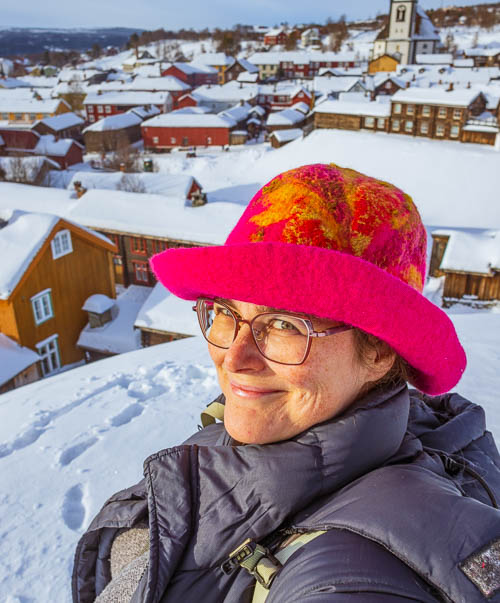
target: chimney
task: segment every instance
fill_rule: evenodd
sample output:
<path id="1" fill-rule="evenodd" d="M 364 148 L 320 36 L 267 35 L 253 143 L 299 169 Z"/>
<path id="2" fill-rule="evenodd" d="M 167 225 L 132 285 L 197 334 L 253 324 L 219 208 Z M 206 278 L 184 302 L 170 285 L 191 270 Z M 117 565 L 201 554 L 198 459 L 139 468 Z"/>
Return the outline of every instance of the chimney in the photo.
<path id="1" fill-rule="evenodd" d="M 406 82 L 406 87 L 407 89 L 410 88 L 411 84 L 411 82 L 409 81 Z"/>
<path id="2" fill-rule="evenodd" d="M 75 181 L 74 184 L 74 186 L 76 193 L 78 199 L 82 197 L 87 191 L 87 189 L 85 189 L 80 181 Z"/>
<path id="3" fill-rule="evenodd" d="M 100 88 L 97 92 L 97 95 L 102 95 L 102 91 Z"/>
<path id="4" fill-rule="evenodd" d="M 450 92 L 454 90 L 454 86 L 453 82 L 450 82 L 447 91 Z"/>
<path id="5" fill-rule="evenodd" d="M 470 89 L 471 88 L 471 84 L 470 80 L 467 84 L 467 89 Z"/>

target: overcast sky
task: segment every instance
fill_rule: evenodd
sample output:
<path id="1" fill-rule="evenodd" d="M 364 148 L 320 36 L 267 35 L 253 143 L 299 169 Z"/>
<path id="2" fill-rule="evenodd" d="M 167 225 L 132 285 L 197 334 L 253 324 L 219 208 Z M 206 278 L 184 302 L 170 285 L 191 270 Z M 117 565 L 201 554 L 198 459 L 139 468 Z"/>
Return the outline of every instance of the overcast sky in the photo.
<path id="1" fill-rule="evenodd" d="M 20 3 L 1 1 L 1 27 L 62 27 L 66 28 L 99 26 L 103 27 L 122 26 L 155 29 L 162 27 L 166 29 L 217 27 L 227 27 L 238 23 L 272 25 L 282 22 L 297 23 L 325 22 L 328 17 L 336 18 L 345 13 L 348 19 L 370 18 L 378 13 L 388 13 L 390 0 L 253 0 L 249 1 L 235 0 L 86 0 L 75 3 L 58 0 L 25 0 Z M 451 0 L 420 0 L 420 5 L 425 9 L 451 5 Z M 465 5 L 479 4 L 478 0 L 459 0 L 456 4 Z"/>

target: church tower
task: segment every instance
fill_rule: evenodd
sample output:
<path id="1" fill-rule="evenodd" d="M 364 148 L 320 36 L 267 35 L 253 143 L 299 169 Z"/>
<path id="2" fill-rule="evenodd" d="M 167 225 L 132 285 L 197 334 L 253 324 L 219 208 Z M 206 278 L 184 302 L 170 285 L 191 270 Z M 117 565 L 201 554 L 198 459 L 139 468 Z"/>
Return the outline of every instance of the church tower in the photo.
<path id="1" fill-rule="evenodd" d="M 410 40 L 414 34 L 413 27 L 415 20 L 417 0 L 391 0 L 391 3 L 389 19 L 389 34 L 388 38 L 394 40 Z"/>

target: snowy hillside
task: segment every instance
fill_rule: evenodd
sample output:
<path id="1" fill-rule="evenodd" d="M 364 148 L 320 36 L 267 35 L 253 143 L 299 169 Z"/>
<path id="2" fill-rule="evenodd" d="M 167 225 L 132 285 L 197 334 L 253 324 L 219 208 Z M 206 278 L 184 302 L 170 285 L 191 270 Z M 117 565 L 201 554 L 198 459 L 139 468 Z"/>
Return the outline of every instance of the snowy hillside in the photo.
<path id="1" fill-rule="evenodd" d="M 35 601 L 39 603 L 65 602 L 70 600 L 70 578 L 74 549 L 79 536 L 107 498 L 116 491 L 138 481 L 142 476 L 142 461 L 153 452 L 179 443 L 198 428 L 200 410 L 219 393 L 214 369 L 211 365 L 204 340 L 196 337 L 132 352 L 70 371 L 0 396 L 0 472 L 2 479 L 0 510 L 2 525 L 0 544 L 0 600 L 12 603 Z M 500 384 L 500 312 L 467 310 L 458 308 L 451 315 L 468 355 L 468 367 L 457 391 L 486 407 L 489 426 L 500 441 L 500 407 L 498 403 Z"/>

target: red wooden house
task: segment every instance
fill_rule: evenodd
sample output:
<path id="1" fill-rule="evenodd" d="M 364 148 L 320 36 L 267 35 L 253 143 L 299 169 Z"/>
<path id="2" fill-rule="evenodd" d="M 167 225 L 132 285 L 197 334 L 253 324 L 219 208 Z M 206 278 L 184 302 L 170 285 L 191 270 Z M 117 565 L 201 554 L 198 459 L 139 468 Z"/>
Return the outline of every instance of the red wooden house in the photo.
<path id="1" fill-rule="evenodd" d="M 203 85 L 214 84 L 214 85 L 218 83 L 218 71 L 208 66 L 201 67 L 192 65 L 188 63 L 177 62 L 173 64 L 161 73 L 162 76 L 173 76 L 184 82 L 193 88 Z"/>

